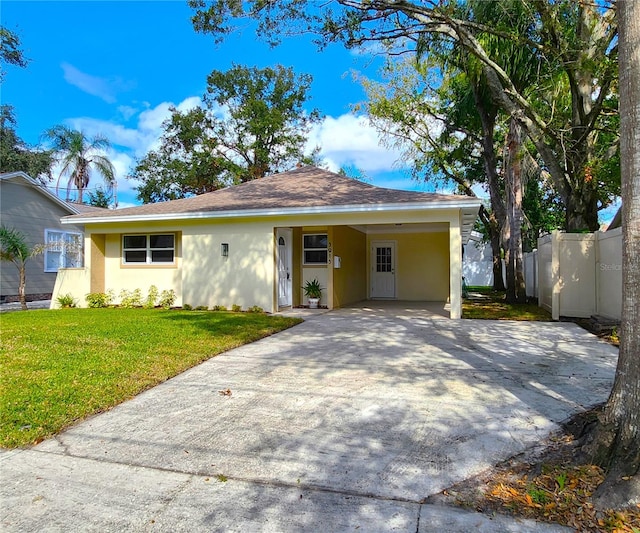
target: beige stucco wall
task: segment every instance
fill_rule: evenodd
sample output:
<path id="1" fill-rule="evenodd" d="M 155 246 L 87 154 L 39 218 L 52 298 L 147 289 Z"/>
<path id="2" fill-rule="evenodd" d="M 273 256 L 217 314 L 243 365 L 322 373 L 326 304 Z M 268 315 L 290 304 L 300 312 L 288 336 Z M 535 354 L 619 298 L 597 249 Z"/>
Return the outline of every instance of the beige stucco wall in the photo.
<path id="1" fill-rule="evenodd" d="M 7 227 L 18 230 L 24 235 L 29 246 L 45 243 L 45 229 L 82 233 L 82 226 L 67 225 L 62 226 L 59 218 L 72 214 L 71 210 L 67 210 L 19 178 L 9 180 L 7 179 L 0 180 L 0 203 L 1 223 Z M 48 294 L 53 292 L 56 279 L 56 272 L 44 272 L 44 254 L 40 254 L 29 260 L 26 267 L 26 294 Z M 14 296 L 18 295 L 19 277 L 18 269 L 12 263 L 2 262 L 0 266 L 0 295 L 5 296 Z"/>
<path id="2" fill-rule="evenodd" d="M 67 295 L 71 295 L 77 307 L 88 307 L 85 298 L 90 291 L 90 278 L 91 276 L 90 269 L 85 266 L 84 268 L 59 269 L 52 293 L 52 299 L 50 305 L 50 309 L 56 309 L 60 307 L 57 301 L 58 296 Z"/>
<path id="3" fill-rule="evenodd" d="M 367 236 L 367 245 L 369 249 L 367 268 L 368 273 L 371 268 L 371 246 L 374 241 L 395 241 L 397 258 L 396 271 L 396 281 L 397 299 L 413 301 L 447 301 L 449 297 L 449 234 L 444 232 L 430 233 L 372 233 Z"/>
<path id="4" fill-rule="evenodd" d="M 87 262 L 91 265 L 90 286 L 90 292 L 94 293 L 105 292 L 105 247 L 106 239 L 104 234 L 92 234 L 87 239 L 84 247 L 88 250 L 87 257 Z"/>
<path id="5" fill-rule="evenodd" d="M 338 269 L 333 262 L 329 268 L 332 275 L 333 295 L 333 307 L 339 307 L 367 299 L 367 241 L 366 234 L 355 229 L 345 226 L 337 226 L 332 229 L 332 253 L 334 257 L 340 257 L 341 265 Z"/>
<path id="6" fill-rule="evenodd" d="M 235 304 L 245 308 L 257 305 L 270 312 L 274 311 L 275 254 L 273 225 L 268 223 L 251 222 L 230 224 L 204 224 L 184 227 L 183 238 L 182 297 L 184 303 L 192 305 L 223 305 L 228 308 Z M 225 258 L 221 254 L 221 243 L 229 244 L 229 256 Z"/>

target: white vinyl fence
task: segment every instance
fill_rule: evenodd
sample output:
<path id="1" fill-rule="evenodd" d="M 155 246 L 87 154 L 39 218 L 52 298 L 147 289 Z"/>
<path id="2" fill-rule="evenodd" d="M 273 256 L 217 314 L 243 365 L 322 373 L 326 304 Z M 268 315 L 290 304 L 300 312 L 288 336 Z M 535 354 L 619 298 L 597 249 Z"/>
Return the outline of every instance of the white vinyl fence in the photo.
<path id="1" fill-rule="evenodd" d="M 482 242 L 482 236 L 476 232 L 472 232 L 469 242 L 464 247 L 462 267 L 462 273 L 468 286 L 493 286 L 493 258 L 490 244 Z M 503 279 L 506 271 L 503 259 Z"/>
<path id="2" fill-rule="evenodd" d="M 621 228 L 612 231 L 581 234 L 554 232 L 550 235 L 538 239 L 538 250 L 525 254 L 524 266 L 528 296 L 537 296 L 540 306 L 551 312 L 553 320 L 558 320 L 560 316 L 577 317 L 589 317 L 593 315 L 600 315 L 612 319 L 619 320 L 621 315 L 622 289 L 622 239 Z"/>

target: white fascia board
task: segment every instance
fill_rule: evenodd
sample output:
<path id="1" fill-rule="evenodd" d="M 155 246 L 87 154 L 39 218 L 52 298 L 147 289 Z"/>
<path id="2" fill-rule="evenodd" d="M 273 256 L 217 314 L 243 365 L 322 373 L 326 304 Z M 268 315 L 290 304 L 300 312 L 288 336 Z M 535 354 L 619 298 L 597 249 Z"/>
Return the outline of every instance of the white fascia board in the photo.
<path id="1" fill-rule="evenodd" d="M 481 203 L 480 199 L 462 200 L 440 201 L 436 203 L 376 204 L 364 204 L 337 206 L 324 206 L 272 209 L 260 209 L 198 212 L 116 216 L 102 217 L 91 217 L 67 219 L 62 219 L 62 224 L 81 224 L 159 221 L 230 218 L 253 217 L 265 217 L 288 216 L 318 214 L 333 214 L 379 212 L 451 209 L 455 208 L 470 209 L 479 209 Z"/>

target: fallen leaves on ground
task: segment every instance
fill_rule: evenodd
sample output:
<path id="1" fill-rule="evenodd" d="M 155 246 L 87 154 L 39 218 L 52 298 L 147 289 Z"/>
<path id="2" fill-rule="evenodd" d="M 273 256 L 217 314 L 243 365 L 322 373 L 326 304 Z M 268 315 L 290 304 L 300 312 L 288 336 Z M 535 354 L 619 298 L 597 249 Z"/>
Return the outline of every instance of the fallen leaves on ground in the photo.
<path id="1" fill-rule="evenodd" d="M 562 524 L 571 527 L 580 532 L 634 533 L 640 532 L 640 506 L 634 510 L 624 512 L 609 510 L 602 512 L 596 511 L 589 499 L 597 487 L 604 479 L 604 471 L 595 465 L 543 465 L 539 474 L 530 469 L 523 472 L 503 471 L 497 473 L 488 485 L 484 495 L 485 502 L 478 502 L 482 507 L 486 506 L 523 517 Z"/>

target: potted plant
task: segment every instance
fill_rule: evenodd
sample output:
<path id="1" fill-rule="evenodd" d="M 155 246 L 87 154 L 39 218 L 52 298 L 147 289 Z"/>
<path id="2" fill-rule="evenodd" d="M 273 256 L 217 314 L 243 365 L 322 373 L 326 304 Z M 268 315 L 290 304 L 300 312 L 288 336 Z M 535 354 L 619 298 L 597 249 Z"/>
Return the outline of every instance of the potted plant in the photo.
<path id="1" fill-rule="evenodd" d="M 316 309 L 318 308 L 319 302 L 322 295 L 322 288 L 316 277 L 312 280 L 307 280 L 303 288 L 305 295 L 308 299 L 309 308 Z"/>

